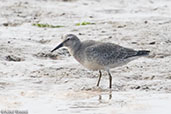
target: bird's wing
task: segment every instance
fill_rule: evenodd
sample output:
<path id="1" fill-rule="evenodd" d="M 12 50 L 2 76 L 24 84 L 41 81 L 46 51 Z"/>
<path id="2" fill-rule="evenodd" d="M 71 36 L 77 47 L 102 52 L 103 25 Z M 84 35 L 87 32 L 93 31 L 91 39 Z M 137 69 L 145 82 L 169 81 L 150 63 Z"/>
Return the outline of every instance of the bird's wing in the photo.
<path id="1" fill-rule="evenodd" d="M 134 49 L 125 48 L 121 46 L 115 44 L 109 43 L 99 43 L 101 44 L 93 45 L 91 46 L 86 48 L 85 51 L 85 55 L 86 55 L 88 60 L 91 61 L 95 61 L 96 63 L 103 64 L 109 64 L 111 62 L 115 62 L 126 59 L 130 57 L 136 56 L 137 52 L 138 51 L 132 50 Z"/>

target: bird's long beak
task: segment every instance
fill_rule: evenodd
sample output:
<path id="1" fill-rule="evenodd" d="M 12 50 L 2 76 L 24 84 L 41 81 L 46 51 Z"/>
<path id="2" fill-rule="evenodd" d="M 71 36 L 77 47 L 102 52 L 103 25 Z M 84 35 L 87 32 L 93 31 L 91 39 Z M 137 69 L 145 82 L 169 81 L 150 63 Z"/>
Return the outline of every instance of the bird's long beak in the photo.
<path id="1" fill-rule="evenodd" d="M 50 51 L 53 52 L 58 49 L 64 46 L 63 45 L 64 42 L 60 43 L 57 47 Z"/>

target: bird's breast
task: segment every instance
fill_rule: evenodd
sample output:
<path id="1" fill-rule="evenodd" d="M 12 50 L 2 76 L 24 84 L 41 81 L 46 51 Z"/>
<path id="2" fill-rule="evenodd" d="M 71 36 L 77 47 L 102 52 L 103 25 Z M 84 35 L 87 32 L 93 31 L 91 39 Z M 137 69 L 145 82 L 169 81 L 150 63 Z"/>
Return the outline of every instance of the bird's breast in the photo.
<path id="1" fill-rule="evenodd" d="M 81 63 L 83 66 L 91 70 L 101 70 L 105 69 L 104 66 L 98 64 L 93 62 L 88 61 L 84 61 L 84 63 Z"/>

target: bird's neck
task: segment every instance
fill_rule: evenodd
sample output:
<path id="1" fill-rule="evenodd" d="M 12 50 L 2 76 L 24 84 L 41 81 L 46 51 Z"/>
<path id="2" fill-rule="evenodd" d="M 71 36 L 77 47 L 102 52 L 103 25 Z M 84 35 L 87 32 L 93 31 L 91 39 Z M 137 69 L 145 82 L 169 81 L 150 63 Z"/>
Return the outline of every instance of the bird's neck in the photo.
<path id="1" fill-rule="evenodd" d="M 69 47 L 69 51 L 72 56 L 75 56 L 76 54 L 79 50 L 81 46 L 81 42 L 80 44 L 78 44 L 72 47 Z"/>

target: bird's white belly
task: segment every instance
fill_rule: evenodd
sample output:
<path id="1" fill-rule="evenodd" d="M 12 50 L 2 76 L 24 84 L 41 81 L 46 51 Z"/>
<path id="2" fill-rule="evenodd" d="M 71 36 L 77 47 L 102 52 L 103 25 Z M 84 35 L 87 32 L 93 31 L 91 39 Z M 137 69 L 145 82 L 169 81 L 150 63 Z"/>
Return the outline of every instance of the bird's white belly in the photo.
<path id="1" fill-rule="evenodd" d="M 83 63 L 82 64 L 82 65 L 89 69 L 94 70 L 101 70 L 105 69 L 105 67 L 96 63 L 91 62 L 87 61 Z"/>

